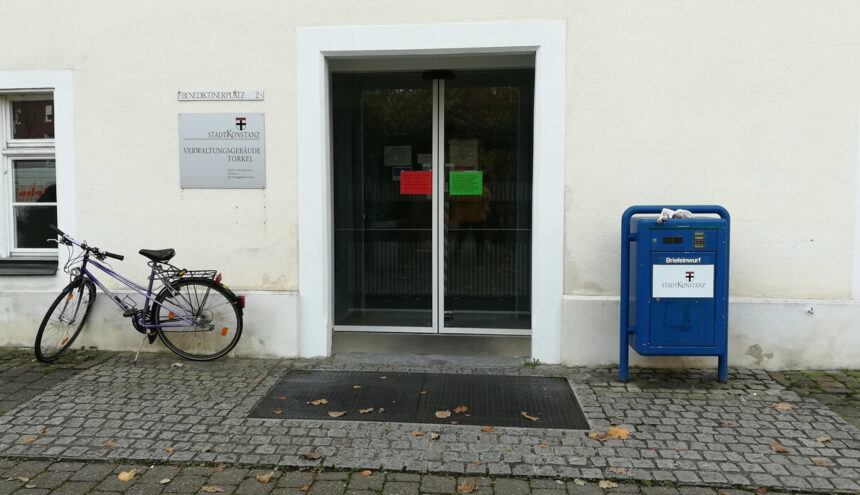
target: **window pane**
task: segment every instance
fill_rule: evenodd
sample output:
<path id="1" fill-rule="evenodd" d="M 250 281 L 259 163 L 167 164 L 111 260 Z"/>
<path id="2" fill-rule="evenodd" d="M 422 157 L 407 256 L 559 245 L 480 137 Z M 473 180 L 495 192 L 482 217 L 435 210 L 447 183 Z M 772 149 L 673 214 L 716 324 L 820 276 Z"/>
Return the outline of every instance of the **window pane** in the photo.
<path id="1" fill-rule="evenodd" d="M 16 229 L 16 248 L 55 248 L 56 244 L 47 242 L 48 238 L 56 239 L 56 235 L 48 229 L 48 225 L 52 224 L 56 225 L 57 213 L 56 206 L 53 205 L 49 206 L 18 206 L 14 207 L 15 211 Z"/>
<path id="2" fill-rule="evenodd" d="M 55 160 L 17 160 L 13 162 L 14 174 L 15 202 L 56 202 L 56 183 Z"/>
<path id="3" fill-rule="evenodd" d="M 50 139 L 54 138 L 54 105 L 52 99 L 38 100 L 12 101 L 13 125 L 13 139 Z"/>

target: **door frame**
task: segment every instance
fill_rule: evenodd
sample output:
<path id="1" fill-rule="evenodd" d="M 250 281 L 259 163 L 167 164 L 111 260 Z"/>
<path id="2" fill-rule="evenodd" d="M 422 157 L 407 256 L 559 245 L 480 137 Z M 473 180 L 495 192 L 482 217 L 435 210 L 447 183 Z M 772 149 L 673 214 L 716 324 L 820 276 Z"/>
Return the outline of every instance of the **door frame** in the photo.
<path id="1" fill-rule="evenodd" d="M 333 275 L 331 153 L 330 99 L 328 57 L 411 56 L 468 54 L 535 53 L 535 63 L 533 190 L 540 193 L 533 196 L 532 213 L 532 357 L 548 363 L 560 362 L 561 310 L 563 291 L 564 174 L 565 144 L 565 57 L 566 29 L 564 21 L 537 21 L 533 22 L 301 28 L 297 29 L 297 115 L 299 291 L 298 346 L 300 357 L 330 356 L 333 315 Z"/>

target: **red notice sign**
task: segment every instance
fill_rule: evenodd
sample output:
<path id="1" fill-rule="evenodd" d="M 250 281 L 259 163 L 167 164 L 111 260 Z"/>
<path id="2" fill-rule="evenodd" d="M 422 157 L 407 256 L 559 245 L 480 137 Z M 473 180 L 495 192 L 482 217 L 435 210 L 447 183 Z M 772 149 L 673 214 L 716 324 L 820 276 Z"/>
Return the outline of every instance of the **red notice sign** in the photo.
<path id="1" fill-rule="evenodd" d="M 425 195 L 432 194 L 432 171 L 402 171 L 400 174 L 400 195 Z"/>

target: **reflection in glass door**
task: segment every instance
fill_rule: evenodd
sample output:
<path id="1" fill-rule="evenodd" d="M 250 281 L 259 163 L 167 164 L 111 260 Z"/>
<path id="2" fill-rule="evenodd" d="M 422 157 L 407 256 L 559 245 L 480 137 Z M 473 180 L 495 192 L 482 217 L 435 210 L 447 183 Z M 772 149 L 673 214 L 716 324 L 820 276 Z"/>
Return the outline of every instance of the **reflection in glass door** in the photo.
<path id="1" fill-rule="evenodd" d="M 530 329 L 532 136 L 533 70 L 379 73 L 332 73 L 333 128 L 334 320 L 336 330 L 370 330 L 469 333 L 494 333 Z"/>

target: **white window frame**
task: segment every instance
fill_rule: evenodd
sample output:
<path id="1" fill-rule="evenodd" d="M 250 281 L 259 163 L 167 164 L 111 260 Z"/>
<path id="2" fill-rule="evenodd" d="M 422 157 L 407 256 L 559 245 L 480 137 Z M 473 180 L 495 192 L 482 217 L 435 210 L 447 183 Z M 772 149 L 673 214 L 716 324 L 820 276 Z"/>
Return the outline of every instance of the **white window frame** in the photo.
<path id="1" fill-rule="evenodd" d="M 15 207 L 27 204 L 15 201 L 15 171 L 14 162 L 28 160 L 55 160 L 55 146 L 56 138 L 40 139 L 14 139 L 14 117 L 12 110 L 14 102 L 50 99 L 53 101 L 53 92 L 40 91 L 12 92 L 2 91 L 0 95 L 0 128 L 2 128 L 2 142 L 0 148 L 2 156 L 2 189 L 0 193 L 0 223 L 3 227 L 0 236 L 0 258 L 9 259 L 56 259 L 58 250 L 54 248 L 15 248 L 16 229 L 15 224 L 16 215 Z M 45 203 L 40 206 L 50 206 Z M 58 206 L 56 201 L 53 206 Z"/>
<path id="2" fill-rule="evenodd" d="M 27 250 L 11 250 L 13 229 L 12 221 L 11 168 L 13 160 L 31 158 L 36 159 L 53 158 L 55 162 L 57 197 L 57 225 L 64 230 L 74 232 L 76 227 L 75 216 L 73 124 L 73 97 L 72 74 L 71 70 L 0 70 L 0 97 L 6 102 L 12 94 L 15 99 L 32 98 L 47 94 L 53 94 L 54 139 L 40 139 L 12 140 L 11 105 L 4 103 L 0 112 L 0 122 L 3 126 L 0 136 L 0 159 L 2 167 L 0 183 L 3 188 L 0 200 L 0 261 L 11 259 L 57 259 L 60 264 L 64 263 L 66 255 L 64 250 L 49 249 Z"/>

